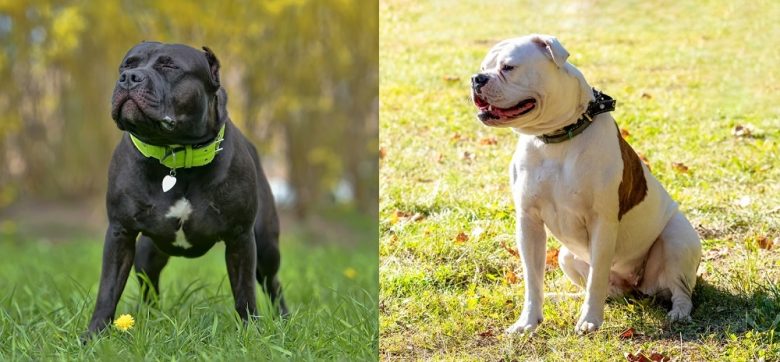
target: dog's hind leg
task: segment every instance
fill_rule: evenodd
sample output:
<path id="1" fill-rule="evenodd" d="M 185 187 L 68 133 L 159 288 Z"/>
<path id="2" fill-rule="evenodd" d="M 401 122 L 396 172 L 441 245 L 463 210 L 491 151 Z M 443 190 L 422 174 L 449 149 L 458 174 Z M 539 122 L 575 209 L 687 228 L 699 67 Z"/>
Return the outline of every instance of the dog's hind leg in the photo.
<path id="1" fill-rule="evenodd" d="M 289 314 L 282 292 L 282 288 L 277 275 L 280 265 L 280 253 L 278 247 L 278 232 L 259 232 L 256 228 L 257 256 L 257 260 L 256 277 L 258 282 L 269 297 L 272 304 L 278 305 L 278 310 L 281 316 L 285 317 Z"/>
<path id="2" fill-rule="evenodd" d="M 672 321 L 688 320 L 693 306 L 691 296 L 696 283 L 696 274 L 701 257 L 701 243 L 698 235 L 686 218 L 678 211 L 666 225 L 655 245 L 651 249 L 646 266 L 644 279 L 639 290 L 647 294 L 659 294 L 663 296 L 668 293 L 671 297 L 672 307 L 667 316 Z"/>
<path id="3" fill-rule="evenodd" d="M 158 249 L 150 238 L 142 234 L 137 243 L 134 261 L 135 270 L 140 284 L 144 302 L 152 304 L 155 300 L 155 296 L 159 296 L 159 278 L 162 270 L 169 260 L 169 256 Z M 148 279 L 148 282 L 144 279 Z"/>
<path id="4" fill-rule="evenodd" d="M 586 283 L 589 270 L 589 264 L 576 256 L 568 249 L 562 246 L 559 251 L 558 260 L 561 269 L 569 280 L 580 288 L 584 289 Z"/>

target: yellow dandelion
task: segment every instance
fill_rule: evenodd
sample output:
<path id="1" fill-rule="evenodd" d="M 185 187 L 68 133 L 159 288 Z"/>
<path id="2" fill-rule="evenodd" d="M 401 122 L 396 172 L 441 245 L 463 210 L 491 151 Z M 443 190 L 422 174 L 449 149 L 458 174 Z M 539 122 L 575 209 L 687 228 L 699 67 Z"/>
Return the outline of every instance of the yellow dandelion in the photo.
<path id="1" fill-rule="evenodd" d="M 114 324 L 116 328 L 122 331 L 128 331 L 128 330 L 133 328 L 135 322 L 132 316 L 128 314 L 123 314 L 118 318 L 114 320 Z"/>
<path id="2" fill-rule="evenodd" d="M 347 267 L 343 272 L 344 276 L 350 279 L 354 279 L 357 275 L 357 271 L 353 268 L 351 267 Z"/>

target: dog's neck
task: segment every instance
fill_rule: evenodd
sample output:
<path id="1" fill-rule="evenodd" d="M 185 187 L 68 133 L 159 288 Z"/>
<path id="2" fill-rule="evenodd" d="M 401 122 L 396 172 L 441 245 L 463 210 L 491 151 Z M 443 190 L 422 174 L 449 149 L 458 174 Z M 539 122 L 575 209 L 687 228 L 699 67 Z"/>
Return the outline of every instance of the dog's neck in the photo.
<path id="1" fill-rule="evenodd" d="M 558 143 L 567 141 L 578 135 L 591 125 L 595 116 L 599 114 L 613 111 L 617 102 L 611 97 L 593 88 L 592 89 L 594 100 L 588 103 L 588 106 L 577 121 L 553 132 L 543 134 L 536 137 L 546 144 L 553 143 Z"/>

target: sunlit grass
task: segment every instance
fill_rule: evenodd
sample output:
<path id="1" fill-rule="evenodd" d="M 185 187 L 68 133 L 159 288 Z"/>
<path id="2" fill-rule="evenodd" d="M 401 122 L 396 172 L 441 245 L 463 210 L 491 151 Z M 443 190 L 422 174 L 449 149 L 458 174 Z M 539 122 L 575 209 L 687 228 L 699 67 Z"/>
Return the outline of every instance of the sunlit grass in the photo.
<path id="1" fill-rule="evenodd" d="M 245 327 L 236 314 L 224 263 L 224 247 L 220 244 L 203 257 L 196 259 L 173 258 L 163 272 L 159 309 L 140 303 L 138 283 L 134 278 L 129 281 L 115 315 L 131 314 L 135 321 L 133 328 L 123 332 L 113 326 L 85 346 L 80 346 L 79 337 L 86 329 L 94 306 L 103 244 L 96 240 L 82 240 L 59 244 L 0 241 L 0 328 L 0 360 L 81 360 L 85 359 L 120 360 L 375 360 L 377 351 L 377 276 L 375 232 L 364 229 L 360 246 L 309 242 L 315 235 L 288 233 L 282 239 L 282 268 L 280 276 L 291 314 L 288 320 L 274 319 L 272 309 L 264 295 L 258 298 L 262 317 Z"/>

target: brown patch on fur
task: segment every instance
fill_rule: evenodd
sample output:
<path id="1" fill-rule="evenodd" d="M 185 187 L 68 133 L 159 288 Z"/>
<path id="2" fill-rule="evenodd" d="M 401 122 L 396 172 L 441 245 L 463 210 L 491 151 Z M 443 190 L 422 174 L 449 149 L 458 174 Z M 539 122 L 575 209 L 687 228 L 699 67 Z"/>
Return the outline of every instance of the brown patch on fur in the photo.
<path id="1" fill-rule="evenodd" d="M 618 220 L 622 220 L 622 216 L 643 200 L 647 193 L 647 185 L 642 166 L 641 161 L 637 155 L 627 142 L 622 137 L 618 128 L 617 133 L 623 165 L 624 165 L 622 179 L 619 188 L 619 209 Z"/>

